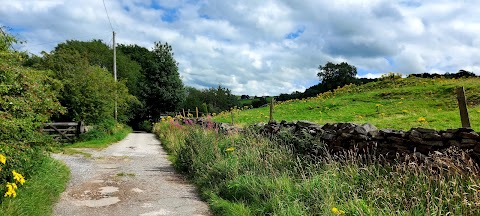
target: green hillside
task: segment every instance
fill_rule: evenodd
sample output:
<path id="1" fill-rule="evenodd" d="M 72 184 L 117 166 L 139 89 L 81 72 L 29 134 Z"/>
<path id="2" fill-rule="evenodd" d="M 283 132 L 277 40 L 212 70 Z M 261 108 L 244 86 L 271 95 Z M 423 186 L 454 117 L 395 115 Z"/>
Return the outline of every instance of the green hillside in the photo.
<path id="1" fill-rule="evenodd" d="M 347 85 L 332 92 L 328 92 L 309 99 L 280 102 L 275 104 L 274 119 L 278 121 L 283 120 L 291 121 L 300 120 L 307 120 L 321 124 L 337 122 L 371 123 L 380 128 L 390 128 L 407 130 L 413 127 L 421 127 L 438 129 L 457 128 L 461 126 L 455 90 L 457 87 L 464 86 L 466 93 L 472 128 L 478 131 L 480 127 L 480 78 L 445 79 L 441 78 L 430 79 L 411 77 L 410 78 L 390 79 L 366 84 L 361 86 Z M 234 109 L 235 124 L 245 125 L 269 121 L 269 107 L 243 110 Z M 223 112 L 213 118 L 214 121 L 225 122 L 231 122 L 231 113 Z"/>

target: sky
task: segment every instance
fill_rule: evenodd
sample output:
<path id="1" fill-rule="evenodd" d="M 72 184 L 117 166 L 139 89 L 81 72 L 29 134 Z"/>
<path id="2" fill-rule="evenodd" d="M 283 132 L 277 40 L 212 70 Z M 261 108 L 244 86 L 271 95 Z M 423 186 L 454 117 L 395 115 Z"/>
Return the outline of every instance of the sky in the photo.
<path id="1" fill-rule="evenodd" d="M 373 78 L 389 72 L 406 74 L 427 72 L 434 73 L 456 72 L 461 69 L 472 71 L 480 76 L 480 0 L 320 0 L 246 0 L 240 1 L 208 0 L 104 0 L 105 8 L 102 0 L 0 0 L 0 25 L 9 27 L 12 33 L 28 43 L 15 47 L 38 55 L 42 51 L 50 52 L 57 44 L 70 40 L 87 41 L 98 38 L 108 44 L 112 44 L 112 28 L 117 33 L 116 42 L 122 44 L 136 44 L 151 49 L 156 41 L 172 44 L 175 58 L 179 64 L 179 73 L 185 85 L 200 88 L 214 87 L 221 85 L 230 89 L 237 95 L 245 94 L 262 96 L 301 91 L 319 82 L 317 75 L 319 66 L 330 62 L 337 63 L 346 62 L 357 67 L 359 77 Z"/>

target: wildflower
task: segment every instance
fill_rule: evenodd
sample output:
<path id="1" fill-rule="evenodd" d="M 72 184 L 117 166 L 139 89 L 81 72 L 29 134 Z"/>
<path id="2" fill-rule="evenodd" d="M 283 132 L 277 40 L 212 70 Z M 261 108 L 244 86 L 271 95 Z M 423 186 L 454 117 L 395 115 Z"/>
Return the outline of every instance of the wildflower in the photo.
<path id="1" fill-rule="evenodd" d="M 362 119 L 364 117 L 360 115 L 359 115 L 356 117 Z"/>
<path id="2" fill-rule="evenodd" d="M 339 208 L 333 207 L 331 211 L 332 211 L 333 214 L 337 215 L 341 215 L 345 214 L 345 211 L 341 210 L 337 209 Z"/>
<path id="3" fill-rule="evenodd" d="M 16 194 L 15 189 L 17 189 L 17 185 L 15 183 L 11 183 L 7 182 L 6 189 L 7 187 L 7 190 L 5 194 L 4 193 L 4 197 L 12 197 L 10 196 L 16 197 Z"/>
<path id="4" fill-rule="evenodd" d="M 385 113 L 380 113 L 381 118 L 382 117 L 385 117 Z"/>
<path id="5" fill-rule="evenodd" d="M 426 122 L 426 119 L 423 117 L 419 117 L 417 120 L 417 122 L 424 123 Z"/>
<path id="6" fill-rule="evenodd" d="M 12 172 L 14 179 L 15 180 L 22 185 L 23 185 L 23 184 L 25 181 L 24 177 L 19 173 L 17 173 L 14 169 Z"/>
<path id="7" fill-rule="evenodd" d="M 5 164 L 6 162 L 6 157 L 4 155 L 0 154 L 0 163 L 1 163 Z"/>
<path id="8" fill-rule="evenodd" d="M 226 152 L 230 152 L 234 151 L 234 147 L 230 147 L 225 150 Z"/>
<path id="9" fill-rule="evenodd" d="M 376 107 L 384 106 L 382 104 L 376 104 Z"/>
<path id="10" fill-rule="evenodd" d="M 402 110 L 403 113 L 408 113 L 410 111 L 406 110 Z"/>

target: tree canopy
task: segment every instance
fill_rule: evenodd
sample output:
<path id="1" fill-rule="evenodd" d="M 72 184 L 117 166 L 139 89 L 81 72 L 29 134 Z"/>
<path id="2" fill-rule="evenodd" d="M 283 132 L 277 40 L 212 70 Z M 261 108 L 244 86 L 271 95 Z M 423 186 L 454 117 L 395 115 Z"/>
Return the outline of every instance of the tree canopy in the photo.
<path id="1" fill-rule="evenodd" d="M 156 120 L 158 120 L 161 114 L 167 112 L 176 110 L 183 101 L 185 97 L 185 91 L 178 70 L 178 65 L 173 56 L 174 54 L 171 46 L 167 43 L 156 42 L 152 51 L 137 45 L 121 45 L 118 47 L 122 52 L 133 60 L 139 63 L 141 67 L 141 73 L 144 77 L 142 84 L 141 94 L 139 98 L 144 106 L 142 114 L 138 118 Z"/>
<path id="2" fill-rule="evenodd" d="M 182 103 L 182 108 L 186 109 L 194 110 L 197 106 L 201 112 L 206 113 L 218 113 L 225 110 L 229 110 L 231 108 L 236 106 L 239 107 L 240 103 L 237 96 L 233 95 L 229 89 L 220 85 L 216 88 L 211 87 L 207 89 L 199 90 L 192 87 L 186 87 L 186 98 L 183 104 Z"/>
<path id="3" fill-rule="evenodd" d="M 39 67 L 54 71 L 53 77 L 61 81 L 64 87 L 60 90 L 60 103 L 67 109 L 67 113 L 55 117 L 57 120 L 68 121 L 84 121 L 88 123 L 98 123 L 113 118 L 115 95 L 117 95 L 119 111 L 119 121 L 128 121 L 128 108 L 131 103 L 135 103 L 136 98 L 128 93 L 128 89 L 125 84 L 126 80 L 115 83 L 112 74 L 104 67 L 97 65 L 100 61 L 97 59 L 93 61 L 90 55 L 91 51 L 86 51 L 79 47 L 84 47 L 92 44 L 87 43 L 67 42 L 67 44 L 60 44 L 50 53 L 44 53 Z"/>
<path id="4" fill-rule="evenodd" d="M 345 62 L 339 64 L 335 64 L 331 62 L 327 62 L 325 65 L 321 65 L 318 67 L 319 71 L 317 75 L 321 81 L 323 88 L 327 91 L 346 85 L 346 84 L 355 83 L 356 81 L 357 70 L 356 67 Z"/>

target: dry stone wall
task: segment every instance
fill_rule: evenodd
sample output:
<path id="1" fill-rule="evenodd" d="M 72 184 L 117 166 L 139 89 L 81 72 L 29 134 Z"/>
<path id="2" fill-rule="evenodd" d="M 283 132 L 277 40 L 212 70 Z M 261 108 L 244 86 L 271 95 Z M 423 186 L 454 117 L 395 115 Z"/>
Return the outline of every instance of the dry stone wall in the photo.
<path id="1" fill-rule="evenodd" d="M 266 133 L 275 134 L 279 132 L 282 128 L 287 128 L 297 132 L 300 131 L 305 131 L 323 141 L 331 152 L 336 152 L 353 149 L 371 149 L 375 147 L 377 153 L 393 158 L 398 154 L 407 154 L 416 153 L 422 155 L 427 155 L 435 151 L 441 151 L 453 146 L 470 151 L 470 155 L 478 161 L 480 161 L 480 134 L 469 128 L 463 128 L 442 130 L 438 130 L 422 128 L 413 128 L 408 131 L 397 130 L 393 129 L 378 129 L 369 123 L 361 125 L 350 123 L 339 123 L 320 125 L 307 121 L 288 122 L 284 121 L 279 123 L 275 122 L 267 124 L 257 124 L 256 127 L 260 127 L 261 131 Z M 206 127 L 216 128 L 225 132 L 242 130 L 226 123 L 218 123 L 206 121 L 205 119 L 198 119 L 195 122 Z"/>

